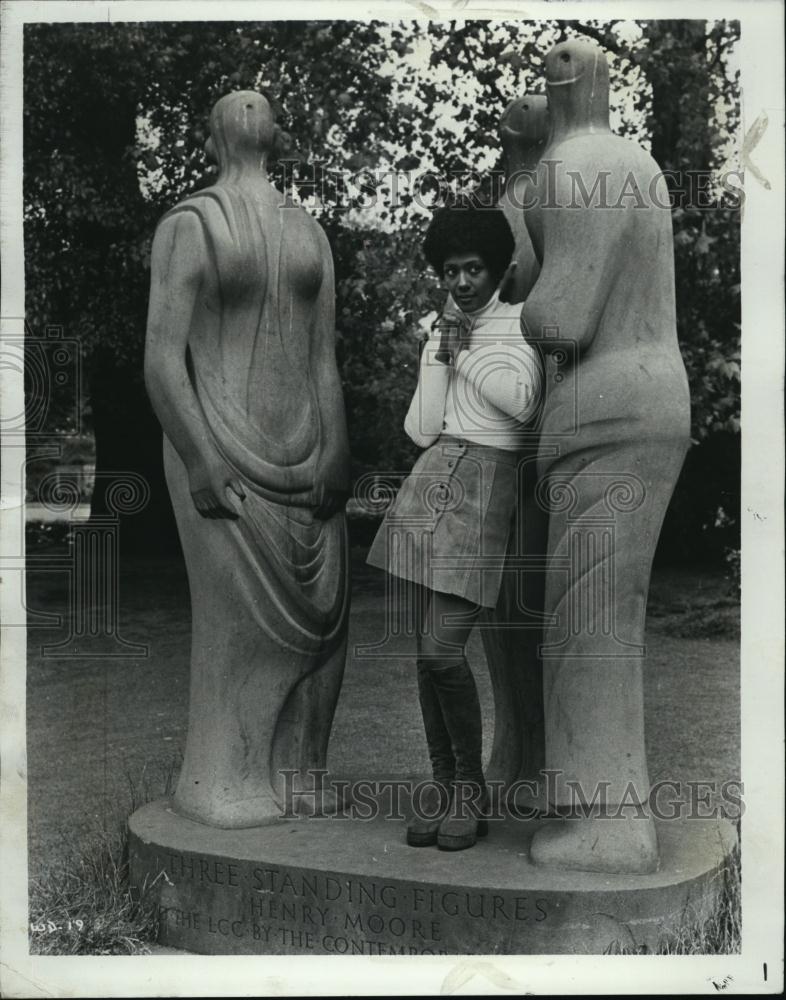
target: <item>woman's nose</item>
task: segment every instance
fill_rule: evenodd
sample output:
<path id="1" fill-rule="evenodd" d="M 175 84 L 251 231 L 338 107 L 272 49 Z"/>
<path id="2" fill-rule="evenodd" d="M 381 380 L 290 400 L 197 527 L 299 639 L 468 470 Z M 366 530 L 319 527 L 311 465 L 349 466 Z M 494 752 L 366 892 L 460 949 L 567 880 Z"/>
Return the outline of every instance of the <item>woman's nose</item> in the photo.
<path id="1" fill-rule="evenodd" d="M 458 282 L 459 288 L 465 288 L 469 287 L 469 276 L 467 272 L 459 272 Z"/>

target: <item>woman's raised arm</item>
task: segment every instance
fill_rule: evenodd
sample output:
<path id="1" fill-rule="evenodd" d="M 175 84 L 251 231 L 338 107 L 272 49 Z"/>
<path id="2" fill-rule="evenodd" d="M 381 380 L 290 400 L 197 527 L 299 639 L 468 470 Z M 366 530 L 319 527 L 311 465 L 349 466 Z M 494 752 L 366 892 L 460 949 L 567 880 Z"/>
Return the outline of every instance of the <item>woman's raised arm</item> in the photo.
<path id="1" fill-rule="evenodd" d="M 451 367 L 437 360 L 436 355 L 441 347 L 439 338 L 430 337 L 423 346 L 420 359 L 418 383 L 405 419 L 404 429 L 407 434 L 415 444 L 422 448 L 428 447 L 436 441 L 443 429 L 445 405 L 448 387 L 451 375 Z"/>

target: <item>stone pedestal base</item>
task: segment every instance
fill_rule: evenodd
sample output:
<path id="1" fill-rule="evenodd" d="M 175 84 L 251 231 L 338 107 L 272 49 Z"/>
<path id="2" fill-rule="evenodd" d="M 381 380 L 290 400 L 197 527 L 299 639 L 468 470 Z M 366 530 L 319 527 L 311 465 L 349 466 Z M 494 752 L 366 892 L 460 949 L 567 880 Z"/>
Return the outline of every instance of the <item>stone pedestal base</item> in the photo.
<path id="1" fill-rule="evenodd" d="M 533 866 L 528 859 L 528 844 L 542 820 L 490 822 L 490 835 L 469 850 L 454 853 L 406 846 L 402 820 L 334 818 L 287 820 L 259 829 L 223 830 L 204 826 L 173 813 L 165 800 L 138 809 L 129 820 L 131 883 L 140 889 L 152 886 L 160 907 L 160 943 L 201 954 L 328 954 L 363 955 L 516 954 L 597 954 L 622 950 L 654 953 L 662 936 L 709 914 L 718 904 L 723 882 L 721 870 L 737 839 L 728 821 L 683 819 L 658 823 L 661 869 L 652 875 L 621 876 L 551 871 Z"/>

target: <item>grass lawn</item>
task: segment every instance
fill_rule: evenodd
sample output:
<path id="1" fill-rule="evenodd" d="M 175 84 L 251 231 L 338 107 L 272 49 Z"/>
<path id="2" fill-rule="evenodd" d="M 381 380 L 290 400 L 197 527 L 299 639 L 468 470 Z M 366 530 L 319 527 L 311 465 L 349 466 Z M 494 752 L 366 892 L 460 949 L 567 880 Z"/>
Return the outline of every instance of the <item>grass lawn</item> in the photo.
<path id="1" fill-rule="evenodd" d="M 32 879 L 47 878 L 76 845 L 101 831 L 110 840 L 137 802 L 161 794 L 176 773 L 187 728 L 190 622 L 188 591 L 184 569 L 177 561 L 136 558 L 125 562 L 120 585 L 119 628 L 123 638 L 149 646 L 148 656 L 135 659 L 57 659 L 41 655 L 41 646 L 58 641 L 64 630 L 30 629 L 28 679 L 29 868 Z M 738 606 L 722 573 L 658 569 L 653 576 L 649 607 L 645 691 L 650 779 L 721 782 L 740 777 Z M 353 601 L 350 628 L 350 654 L 334 724 L 328 763 L 332 773 L 341 777 L 427 773 L 427 755 L 417 697 L 413 656 L 405 640 L 400 640 L 394 657 L 372 660 L 352 655 L 355 646 L 375 641 L 383 630 L 383 574 L 364 566 L 362 549 L 353 551 Z M 67 614 L 66 576 L 59 572 L 32 572 L 28 578 L 28 607 Z M 492 695 L 480 638 L 473 635 L 468 654 L 476 672 L 485 718 L 487 751 L 493 734 Z"/>

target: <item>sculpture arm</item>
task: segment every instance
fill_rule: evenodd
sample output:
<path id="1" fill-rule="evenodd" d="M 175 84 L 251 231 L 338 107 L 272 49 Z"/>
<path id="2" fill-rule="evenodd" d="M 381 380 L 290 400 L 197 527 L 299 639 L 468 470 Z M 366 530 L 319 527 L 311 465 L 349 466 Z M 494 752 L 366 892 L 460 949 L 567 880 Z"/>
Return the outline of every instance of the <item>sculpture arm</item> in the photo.
<path id="1" fill-rule="evenodd" d="M 542 267 L 537 280 L 522 307 L 521 330 L 526 340 L 536 343 L 545 335 L 576 343 L 581 355 L 592 343 L 616 275 L 618 254 L 625 251 L 624 237 L 630 221 L 628 209 L 599 205 L 586 207 L 576 204 L 575 174 L 588 178 L 598 175 L 598 164 L 579 160 L 571 161 L 571 177 L 567 172 L 565 164 L 556 157 L 541 164 L 538 188 L 539 200 L 537 225 L 542 233 Z"/>
<path id="2" fill-rule="evenodd" d="M 406 416 L 404 426 L 405 431 L 412 441 L 421 448 L 427 448 L 436 441 L 443 429 L 445 404 L 451 375 L 451 367 L 436 360 L 436 355 L 440 349 L 440 341 L 430 338 L 424 344 L 420 359 L 418 383 Z"/>
<path id="3" fill-rule="evenodd" d="M 207 250 L 200 220 L 190 212 L 181 212 L 164 219 L 156 231 L 151 255 L 151 284 L 144 363 L 145 384 L 154 410 L 167 437 L 174 446 L 185 466 L 195 507 L 205 517 L 237 517 L 237 513 L 227 502 L 226 487 L 231 488 L 240 499 L 244 498 L 242 486 L 218 453 L 191 383 L 186 365 L 186 352 L 192 319 L 202 287 L 207 259 Z"/>

